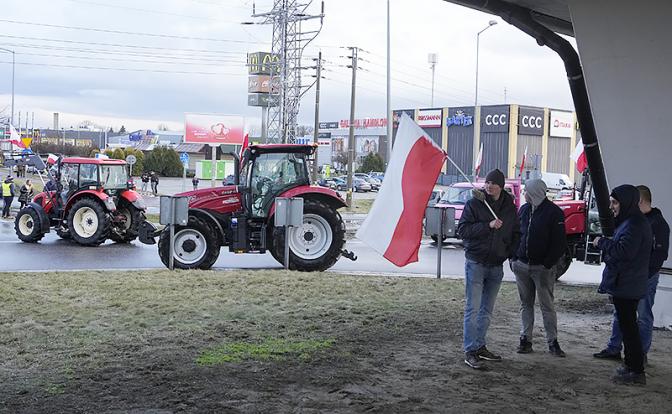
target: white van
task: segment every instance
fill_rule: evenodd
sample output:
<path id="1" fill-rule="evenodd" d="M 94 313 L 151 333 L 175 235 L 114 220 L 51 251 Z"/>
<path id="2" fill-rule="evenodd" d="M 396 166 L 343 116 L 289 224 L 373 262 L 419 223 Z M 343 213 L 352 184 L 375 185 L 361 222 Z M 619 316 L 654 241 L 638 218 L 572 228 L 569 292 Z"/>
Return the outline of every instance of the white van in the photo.
<path id="1" fill-rule="evenodd" d="M 548 189 L 552 190 L 556 190 L 573 189 L 574 185 L 569 176 L 565 174 L 556 173 L 542 172 L 542 179 L 546 184 Z"/>

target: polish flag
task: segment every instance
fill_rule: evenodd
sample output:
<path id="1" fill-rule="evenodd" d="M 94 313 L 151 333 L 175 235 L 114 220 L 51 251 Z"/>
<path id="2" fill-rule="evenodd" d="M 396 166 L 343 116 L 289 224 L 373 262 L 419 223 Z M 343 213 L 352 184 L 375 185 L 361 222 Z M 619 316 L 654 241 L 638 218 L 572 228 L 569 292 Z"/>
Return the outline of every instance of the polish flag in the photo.
<path id="1" fill-rule="evenodd" d="M 583 173 L 587 167 L 587 161 L 585 153 L 583 144 L 581 140 L 579 140 L 575 149 L 572 154 L 570 158 L 576 163 L 576 167 L 579 172 Z"/>
<path id="2" fill-rule="evenodd" d="M 520 168 L 519 177 L 522 177 L 527 156 L 528 148 L 526 145 L 525 150 L 522 159 Z"/>
<path id="3" fill-rule="evenodd" d="M 418 252 L 422 236 L 422 223 L 429 198 L 446 158 L 442 149 L 426 136 L 424 131 L 404 113 L 400 122 L 391 158 L 387 168 L 382 186 L 370 211 L 357 233 L 356 237 L 363 241 L 395 265 L 400 267 L 418 261 Z"/>
<path id="4" fill-rule="evenodd" d="M 22 141 L 20 136 L 17 132 L 13 125 L 9 124 L 10 130 L 10 143 L 15 146 L 19 147 L 21 149 L 26 149 L 25 145 Z"/>
<path id="5" fill-rule="evenodd" d="M 483 149 L 483 145 L 481 142 L 480 148 L 477 159 L 475 165 L 474 173 L 475 177 L 478 177 L 481 167 L 482 163 Z"/>
<path id="6" fill-rule="evenodd" d="M 51 165 L 52 165 L 56 163 L 58 159 L 58 156 L 54 154 L 50 153 L 48 154 L 47 163 Z"/>

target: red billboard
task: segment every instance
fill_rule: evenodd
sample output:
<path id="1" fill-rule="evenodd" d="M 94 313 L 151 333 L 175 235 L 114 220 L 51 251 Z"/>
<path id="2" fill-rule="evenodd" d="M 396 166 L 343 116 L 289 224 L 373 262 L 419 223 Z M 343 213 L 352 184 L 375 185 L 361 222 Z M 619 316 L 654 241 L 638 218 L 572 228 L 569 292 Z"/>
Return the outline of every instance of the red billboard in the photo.
<path id="1" fill-rule="evenodd" d="M 242 145 L 244 134 L 244 120 L 243 116 L 210 114 L 191 114 L 185 114 L 185 137 L 184 142 L 189 143 L 221 144 Z"/>

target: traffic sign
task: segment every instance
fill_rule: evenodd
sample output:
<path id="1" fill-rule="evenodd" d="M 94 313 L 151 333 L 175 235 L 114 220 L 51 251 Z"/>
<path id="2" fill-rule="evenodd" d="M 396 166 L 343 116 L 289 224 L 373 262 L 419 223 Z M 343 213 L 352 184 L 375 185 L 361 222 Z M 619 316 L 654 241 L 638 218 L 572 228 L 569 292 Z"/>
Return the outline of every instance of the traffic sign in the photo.
<path id="1" fill-rule="evenodd" d="M 130 165 L 132 165 L 136 163 L 137 161 L 136 156 L 132 154 L 131 154 L 126 157 L 126 162 Z"/>
<path id="2" fill-rule="evenodd" d="M 189 160 L 189 156 L 188 153 L 184 152 L 180 154 L 180 159 L 183 164 L 188 164 Z"/>

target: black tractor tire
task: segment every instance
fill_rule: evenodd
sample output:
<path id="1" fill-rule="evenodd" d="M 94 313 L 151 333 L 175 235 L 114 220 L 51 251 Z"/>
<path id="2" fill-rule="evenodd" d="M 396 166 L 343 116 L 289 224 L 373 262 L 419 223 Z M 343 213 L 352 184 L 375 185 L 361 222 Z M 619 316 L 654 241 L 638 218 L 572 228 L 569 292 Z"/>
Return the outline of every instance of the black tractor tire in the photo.
<path id="1" fill-rule="evenodd" d="M 195 216 L 190 215 L 186 226 L 175 226 L 175 238 L 174 242 L 176 245 L 173 263 L 175 268 L 182 269 L 198 269 L 207 270 L 211 268 L 218 259 L 220 248 L 216 232 L 203 220 Z M 170 247 L 170 231 L 168 226 L 160 233 L 158 244 L 158 249 L 161 260 L 166 267 L 169 267 Z M 205 243 L 202 254 L 197 254 L 189 260 L 184 260 L 192 252 L 199 248 L 199 243 Z"/>
<path id="2" fill-rule="evenodd" d="M 125 200 L 121 202 L 117 208 L 117 212 L 124 214 L 127 218 L 130 218 L 130 223 L 122 230 L 120 234 L 114 231 L 114 228 L 110 233 L 110 239 L 117 243 L 128 243 L 134 240 L 138 237 L 140 225 L 145 219 L 144 211 L 138 209 Z"/>
<path id="3" fill-rule="evenodd" d="M 97 246 L 105 242 L 109 235 L 111 220 L 102 203 L 98 200 L 86 197 L 78 200 L 73 204 L 68 213 L 68 225 L 69 233 L 73 240 L 79 244 L 85 246 Z M 95 214 L 97 222 L 97 227 L 90 229 L 94 231 L 87 233 L 82 233 L 83 230 L 78 223 L 82 218 L 77 217 L 78 213 L 81 214 L 84 209 L 88 209 Z M 88 226 L 94 221 L 90 219 L 84 225 Z"/>
<path id="4" fill-rule="evenodd" d="M 303 237 L 309 242 L 313 240 L 313 231 L 319 228 L 328 227 L 332 238 L 331 243 L 323 254 L 317 257 L 308 258 L 299 256 L 294 252 L 290 242 L 289 265 L 290 270 L 307 271 L 324 271 L 333 266 L 339 258 L 345 241 L 345 227 L 339 212 L 323 202 L 312 199 L 304 199 L 304 226 L 300 228 L 293 228 L 294 232 L 306 231 Z M 273 227 L 270 251 L 272 255 L 279 263 L 284 264 L 285 229 Z M 311 221 L 318 219 L 317 226 Z M 311 233 L 310 240 L 306 238 Z"/>
<path id="5" fill-rule="evenodd" d="M 15 219 L 15 231 L 20 240 L 27 243 L 36 243 L 42 239 L 45 234 L 41 230 L 41 220 L 39 215 L 33 208 L 27 207 L 20 210 Z"/>
<path id="6" fill-rule="evenodd" d="M 573 257 L 569 248 L 565 253 L 559 260 L 557 264 L 551 269 L 555 272 L 555 279 L 557 280 L 566 273 L 572 263 Z"/>
<path id="7" fill-rule="evenodd" d="M 57 230 L 56 228 L 56 233 L 60 238 L 65 240 L 69 240 L 72 238 L 70 233 L 68 229 L 62 229 L 58 228 Z"/>

